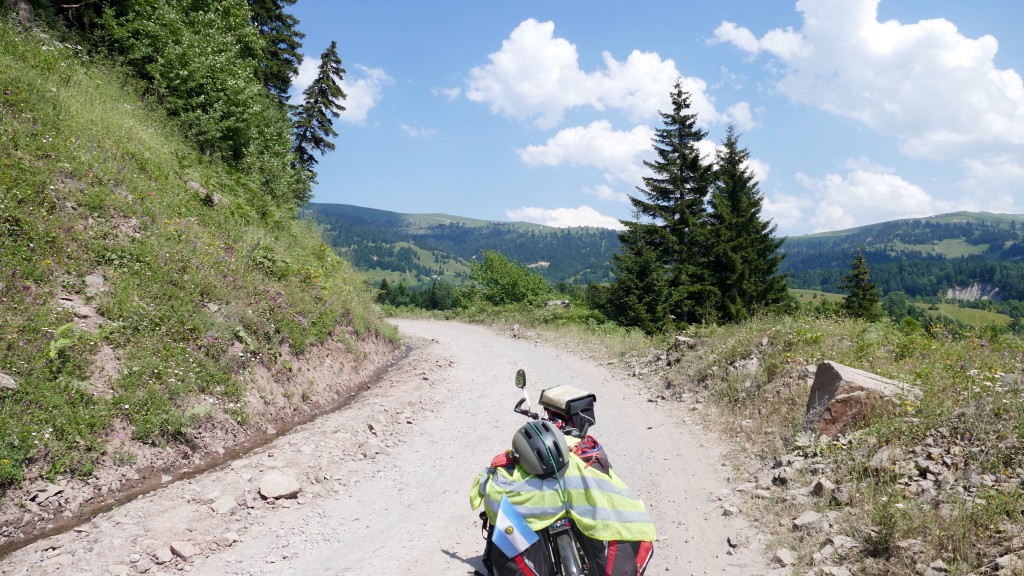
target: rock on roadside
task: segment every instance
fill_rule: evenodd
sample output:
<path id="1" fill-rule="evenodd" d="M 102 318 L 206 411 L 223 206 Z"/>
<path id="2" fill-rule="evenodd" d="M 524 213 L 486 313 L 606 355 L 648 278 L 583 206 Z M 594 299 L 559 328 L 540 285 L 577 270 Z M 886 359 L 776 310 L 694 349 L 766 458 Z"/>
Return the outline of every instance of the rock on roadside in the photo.
<path id="1" fill-rule="evenodd" d="M 921 392 L 910 386 L 864 371 L 833 362 L 823 362 L 817 366 L 811 390 L 808 398 L 803 426 L 805 430 L 815 430 L 820 435 L 835 436 L 853 430 L 868 418 L 873 411 L 884 406 L 896 405 L 901 399 L 920 400 Z"/>
<path id="2" fill-rule="evenodd" d="M 285 499 L 296 498 L 302 489 L 297 480 L 292 476 L 280 470 L 271 470 L 261 480 L 259 486 L 259 491 L 262 497 L 268 499 Z"/>
<path id="3" fill-rule="evenodd" d="M 10 376 L 0 371 L 0 391 L 5 391 L 16 392 L 19 388 L 17 382 Z"/>

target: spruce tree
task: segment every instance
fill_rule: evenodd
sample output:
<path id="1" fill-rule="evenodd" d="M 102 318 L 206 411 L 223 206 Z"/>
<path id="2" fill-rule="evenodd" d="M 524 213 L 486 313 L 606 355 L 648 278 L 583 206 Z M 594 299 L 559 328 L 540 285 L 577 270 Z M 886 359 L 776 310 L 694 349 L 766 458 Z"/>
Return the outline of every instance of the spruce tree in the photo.
<path id="1" fill-rule="evenodd" d="M 762 218 L 763 197 L 754 176 L 746 164 L 750 156 L 749 151 L 739 146 L 739 139 L 734 126 L 729 125 L 722 147 L 716 155 L 715 180 L 709 201 L 710 211 L 710 270 L 718 296 L 717 311 L 722 320 L 732 321 L 745 319 L 759 309 L 785 301 L 788 296 L 785 275 L 777 273 L 784 256 L 779 250 L 785 240 L 775 238 L 776 227 Z"/>
<path id="2" fill-rule="evenodd" d="M 608 298 L 604 302 L 607 314 L 622 325 L 638 327 L 645 332 L 651 334 L 661 331 L 669 322 L 669 297 L 667 271 L 655 249 L 645 238 L 650 233 L 656 233 L 656 230 L 644 230 L 644 225 L 636 225 L 622 233 L 622 252 L 612 255 L 613 272 L 615 279 L 608 291 Z"/>
<path id="3" fill-rule="evenodd" d="M 862 318 L 873 321 L 879 319 L 881 312 L 879 305 L 880 295 L 875 284 L 870 281 L 870 271 L 868 267 L 862 250 L 859 249 L 852 263 L 850 274 L 844 276 L 840 286 L 847 294 L 844 303 L 844 310 L 852 317 Z"/>
<path id="4" fill-rule="evenodd" d="M 330 45 L 321 56 L 317 76 L 303 93 L 304 99 L 296 114 L 295 147 L 296 158 L 299 166 L 312 173 L 317 162 L 313 152 L 325 153 L 335 149 L 335 144 L 329 140 L 338 134 L 333 128 L 333 119 L 337 118 L 345 108 L 341 103 L 347 96 L 339 84 L 345 73 L 341 60 L 337 53 L 336 41 L 332 41 Z"/>
<path id="5" fill-rule="evenodd" d="M 626 260 L 642 255 L 646 258 L 649 249 L 665 271 L 668 291 L 666 311 L 679 321 L 690 322 L 712 319 L 715 291 L 708 273 L 708 229 L 706 201 L 711 184 L 712 168 L 700 154 L 697 145 L 708 133 L 696 127 L 696 114 L 690 111 L 690 95 L 682 89 L 681 81 L 677 81 L 671 93 L 671 112 L 659 112 L 664 125 L 657 129 L 653 141 L 656 159 L 644 162 L 654 175 L 643 178 L 644 186 L 636 189 L 643 196 L 630 198 L 638 219 L 645 218 L 647 222 L 623 221 L 628 230 L 619 236 L 623 246 L 617 266 L 620 270 L 641 269 L 640 265 L 630 265 Z M 624 298 L 630 287 L 628 283 L 617 288 Z"/>
<path id="6" fill-rule="evenodd" d="M 264 41 L 264 50 L 256 72 L 257 76 L 268 91 L 276 96 L 284 106 L 287 102 L 292 79 L 298 72 L 301 61 L 300 51 L 304 34 L 297 29 L 300 20 L 285 11 L 286 7 L 293 5 L 298 0 L 248 0 L 252 16 L 252 23 Z"/>

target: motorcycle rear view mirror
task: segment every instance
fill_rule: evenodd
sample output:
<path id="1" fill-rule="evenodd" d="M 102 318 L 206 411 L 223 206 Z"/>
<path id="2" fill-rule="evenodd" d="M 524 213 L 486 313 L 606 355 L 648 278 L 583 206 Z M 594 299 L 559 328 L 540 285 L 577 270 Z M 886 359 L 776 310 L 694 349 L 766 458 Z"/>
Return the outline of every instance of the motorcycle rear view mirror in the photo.
<path id="1" fill-rule="evenodd" d="M 525 370 L 521 369 L 518 369 L 515 378 L 515 384 L 523 393 L 523 398 L 516 405 L 514 409 L 515 412 L 528 416 L 529 418 L 536 419 L 538 418 L 537 414 L 532 412 L 532 407 L 530 403 L 526 387 L 526 377 Z M 523 405 L 525 405 L 526 409 L 522 409 Z"/>

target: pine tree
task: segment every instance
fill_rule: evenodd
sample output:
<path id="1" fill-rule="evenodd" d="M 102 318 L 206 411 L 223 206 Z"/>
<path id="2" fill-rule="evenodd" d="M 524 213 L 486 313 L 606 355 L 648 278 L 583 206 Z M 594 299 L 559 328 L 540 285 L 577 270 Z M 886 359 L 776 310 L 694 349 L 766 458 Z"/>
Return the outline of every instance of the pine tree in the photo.
<path id="1" fill-rule="evenodd" d="M 335 149 L 335 145 L 329 139 L 338 135 L 333 128 L 333 119 L 337 118 L 345 108 L 341 103 L 347 96 L 339 85 L 345 73 L 341 60 L 337 53 L 336 41 L 332 41 L 330 45 L 321 56 L 317 76 L 303 93 L 304 99 L 296 114 L 295 150 L 298 166 L 313 173 L 317 160 L 312 151 L 318 151 L 321 155 Z"/>
<path id="2" fill-rule="evenodd" d="M 653 334 L 663 329 L 669 321 L 669 295 L 667 273 L 655 249 L 644 238 L 646 232 L 641 224 L 623 232 L 622 252 L 612 256 L 613 272 L 615 279 L 608 292 L 608 298 L 604 302 L 608 315 L 622 325 L 638 327 L 645 332 Z"/>
<path id="3" fill-rule="evenodd" d="M 786 301 L 788 289 L 784 275 L 777 272 L 784 256 L 779 250 L 785 240 L 774 238 L 776 227 L 761 217 L 763 198 L 752 173 L 746 164 L 750 156 L 749 151 L 739 146 L 739 139 L 734 126 L 730 125 L 722 146 L 716 156 L 715 181 L 710 198 L 711 273 L 719 298 L 717 308 L 720 318 L 730 321 L 745 319 L 759 309 Z"/>
<path id="4" fill-rule="evenodd" d="M 652 223 L 623 221 L 628 230 L 619 236 L 623 246 L 618 267 L 623 270 L 642 269 L 641 265 L 630 265 L 626 260 L 643 255 L 646 259 L 648 249 L 665 269 L 668 291 L 667 312 L 679 321 L 690 322 L 709 319 L 709 308 L 716 300 L 708 272 L 707 252 L 708 234 L 707 209 L 705 203 L 711 184 L 712 168 L 700 154 L 697 145 L 708 133 L 696 127 L 696 114 L 690 112 L 690 95 L 682 89 L 681 81 L 677 81 L 671 93 L 672 112 L 660 112 L 664 125 L 656 131 L 653 141 L 656 159 L 644 163 L 653 172 L 652 176 L 643 178 L 644 187 L 637 188 L 644 198 L 630 197 L 636 216 L 648 219 Z M 625 297 L 629 286 L 619 286 L 620 295 Z"/>
<path id="5" fill-rule="evenodd" d="M 847 294 L 844 303 L 844 309 L 851 316 L 873 321 L 879 319 L 881 312 L 879 305 L 880 295 L 874 283 L 870 282 L 870 271 L 868 267 L 862 250 L 858 250 L 851 266 L 851 271 L 849 275 L 844 276 L 840 286 Z"/>
<path id="6" fill-rule="evenodd" d="M 252 16 L 252 22 L 264 41 L 264 51 L 256 72 L 257 76 L 268 91 L 278 97 L 283 105 L 287 103 L 292 79 L 298 72 L 301 61 L 300 51 L 305 34 L 296 29 L 300 21 L 295 17 L 285 12 L 286 7 L 293 5 L 298 0 L 248 0 Z"/>

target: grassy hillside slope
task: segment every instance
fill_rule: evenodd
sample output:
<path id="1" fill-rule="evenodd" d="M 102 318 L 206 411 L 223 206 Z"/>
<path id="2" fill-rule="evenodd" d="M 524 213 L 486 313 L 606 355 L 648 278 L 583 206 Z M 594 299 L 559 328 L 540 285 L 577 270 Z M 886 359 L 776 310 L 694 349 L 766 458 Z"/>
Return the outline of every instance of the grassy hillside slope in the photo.
<path id="1" fill-rule="evenodd" d="M 322 242 L 319 229 L 268 203 L 259 183 L 194 153 L 167 118 L 140 99 L 126 78 L 91 60 L 77 47 L 0 22 L 0 374 L 0 494 L 31 477 L 90 476 L 100 465 L 131 466 L 141 448 L 183 445 L 200 451 L 211 436 L 241 438 L 257 423 L 285 419 L 318 403 L 329 403 L 349 382 L 314 383 L 297 375 L 297 365 L 325 344 L 340 349 L 339 364 L 358 365 L 375 344 L 390 350 L 398 336 L 373 307 L 370 293 L 350 267 Z"/>
<path id="2" fill-rule="evenodd" d="M 558 228 L 522 222 L 495 222 L 442 214 L 405 214 L 348 205 L 310 203 L 307 213 L 328 228 L 331 244 L 374 282 L 402 280 L 412 285 L 427 285 L 438 279 L 461 284 L 460 271 L 487 250 L 496 250 L 517 263 L 530 266 L 550 282 L 568 282 L 578 284 L 607 281 L 610 277 L 610 258 L 619 246 L 618 234 L 613 230 L 589 227 Z M 413 244 L 425 257 L 401 248 Z"/>

